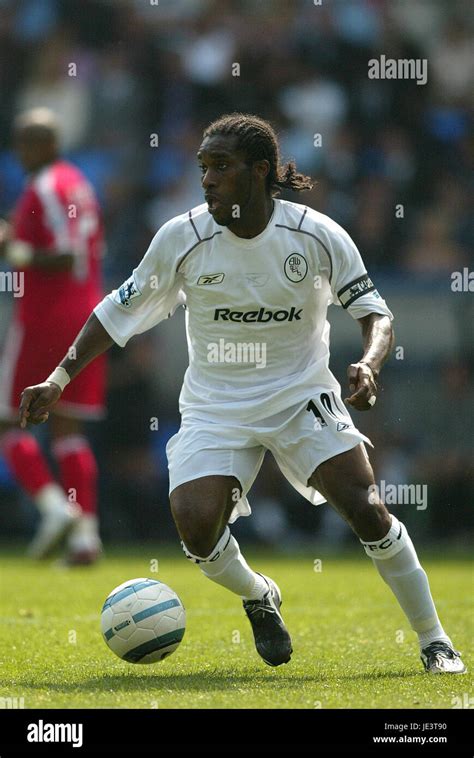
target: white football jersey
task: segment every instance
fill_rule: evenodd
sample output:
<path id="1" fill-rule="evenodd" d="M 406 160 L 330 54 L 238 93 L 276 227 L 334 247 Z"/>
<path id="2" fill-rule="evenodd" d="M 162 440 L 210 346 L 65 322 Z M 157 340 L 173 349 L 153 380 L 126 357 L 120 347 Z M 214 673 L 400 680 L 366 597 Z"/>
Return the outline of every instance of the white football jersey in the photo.
<path id="1" fill-rule="evenodd" d="M 123 347 L 133 335 L 146 331 L 173 313 L 179 304 L 185 304 L 189 363 L 180 397 L 180 408 L 183 418 L 250 423 L 258 421 L 311 398 L 318 388 L 341 389 L 329 369 L 329 325 L 326 318 L 328 305 L 334 303 L 343 307 L 356 319 L 374 312 L 393 317 L 369 278 L 357 247 L 345 230 L 328 217 L 301 204 L 275 199 L 273 214 L 266 227 L 259 235 L 250 239 L 239 238 L 226 227 L 217 225 L 204 204 L 170 220 L 159 229 L 143 259 L 126 282 L 97 305 L 94 312 L 114 341 Z"/>

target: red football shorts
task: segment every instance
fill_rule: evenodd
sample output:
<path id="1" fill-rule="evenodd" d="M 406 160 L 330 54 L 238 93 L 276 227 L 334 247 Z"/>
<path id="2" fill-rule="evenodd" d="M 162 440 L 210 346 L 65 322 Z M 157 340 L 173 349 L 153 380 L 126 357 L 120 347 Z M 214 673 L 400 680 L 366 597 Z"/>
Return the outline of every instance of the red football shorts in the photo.
<path id="1" fill-rule="evenodd" d="M 9 327 L 2 352 L 0 371 L 0 419 L 15 421 L 18 417 L 18 412 L 22 391 L 28 386 L 43 382 L 64 357 L 84 323 L 84 319 L 74 319 L 73 314 L 69 313 L 61 321 L 57 319 L 52 323 L 42 319 L 41 324 L 31 325 L 25 324 L 14 318 Z M 92 421 L 105 416 L 106 359 L 103 354 L 90 363 L 65 389 L 54 410 L 60 415 Z"/>

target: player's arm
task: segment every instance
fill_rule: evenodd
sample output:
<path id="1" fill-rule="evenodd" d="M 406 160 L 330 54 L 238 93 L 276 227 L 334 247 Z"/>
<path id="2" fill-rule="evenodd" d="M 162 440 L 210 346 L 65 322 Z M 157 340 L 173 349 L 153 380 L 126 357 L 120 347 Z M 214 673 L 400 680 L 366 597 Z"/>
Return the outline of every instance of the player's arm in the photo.
<path id="1" fill-rule="evenodd" d="M 75 258 L 73 253 L 65 251 L 53 254 L 49 251 L 34 247 L 29 243 L 18 240 L 11 240 L 11 227 L 6 220 L 0 219 L 0 256 L 5 258 L 14 268 L 23 269 L 30 268 L 48 271 L 70 271 L 73 267 Z"/>
<path id="2" fill-rule="evenodd" d="M 69 271 L 73 268 L 75 259 L 74 253 L 68 252 L 62 252 L 51 254 L 52 252 L 36 248 L 32 252 L 32 257 L 31 262 L 27 267 L 33 269 L 47 271 Z"/>
<path id="3" fill-rule="evenodd" d="M 4 220 L 0 219 L 0 256 L 5 257 L 9 264 L 19 270 L 31 269 L 55 272 L 67 272 L 73 268 L 75 260 L 74 250 L 70 249 L 47 249 L 34 244 L 34 240 L 38 238 L 39 220 L 43 215 L 44 210 L 36 192 L 31 186 L 27 191 L 18 223 L 19 236 L 14 230 L 11 224 Z"/>
<path id="4" fill-rule="evenodd" d="M 73 344 L 59 366 L 43 383 L 25 388 L 22 394 L 19 412 L 20 427 L 25 428 L 27 423 L 39 424 L 45 422 L 49 416 L 49 412 L 58 402 L 67 383 L 74 378 L 93 360 L 113 345 L 114 341 L 93 312 L 75 339 Z"/>
<path id="5" fill-rule="evenodd" d="M 377 397 L 377 383 L 380 370 L 390 353 L 394 338 L 391 323 L 393 316 L 385 301 L 381 297 L 367 271 L 356 245 L 348 233 L 336 223 L 331 221 L 319 226 L 318 233 L 321 238 L 326 255 L 330 259 L 329 276 L 333 303 L 340 306 L 361 325 L 363 341 L 363 355 L 359 360 L 348 367 L 347 372 L 350 395 L 344 402 L 361 411 L 367 411 L 375 404 Z M 327 265 L 323 257 L 322 270 Z"/>
<path id="6" fill-rule="evenodd" d="M 374 405 L 377 395 L 377 385 L 380 372 L 391 351 L 394 340 L 394 333 L 389 316 L 376 313 L 371 313 L 363 317 L 357 319 L 361 326 L 364 352 L 360 361 L 349 366 L 347 372 L 351 396 L 345 400 L 349 404 L 358 410 L 368 410 Z"/>

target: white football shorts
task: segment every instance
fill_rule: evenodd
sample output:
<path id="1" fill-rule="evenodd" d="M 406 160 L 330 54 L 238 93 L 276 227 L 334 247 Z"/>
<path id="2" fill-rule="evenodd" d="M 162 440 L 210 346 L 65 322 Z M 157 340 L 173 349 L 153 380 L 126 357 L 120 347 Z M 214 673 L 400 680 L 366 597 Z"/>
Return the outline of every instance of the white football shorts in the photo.
<path id="1" fill-rule="evenodd" d="M 298 492 L 315 505 L 325 502 L 325 498 L 315 489 L 308 486 L 308 480 L 316 468 L 323 462 L 364 442 L 372 446 L 371 441 L 354 427 L 352 420 L 339 394 L 332 389 L 315 392 L 311 399 L 261 421 L 245 425 L 231 425 L 224 421 L 220 424 L 199 420 L 187 419 L 176 434 L 169 440 L 166 449 L 169 468 L 170 492 L 183 483 L 209 475 L 233 476 L 241 483 L 243 497 L 237 502 L 229 520 L 231 524 L 240 516 L 249 516 L 251 511 L 247 495 L 261 467 L 267 449 L 271 452 L 284 476 Z"/>

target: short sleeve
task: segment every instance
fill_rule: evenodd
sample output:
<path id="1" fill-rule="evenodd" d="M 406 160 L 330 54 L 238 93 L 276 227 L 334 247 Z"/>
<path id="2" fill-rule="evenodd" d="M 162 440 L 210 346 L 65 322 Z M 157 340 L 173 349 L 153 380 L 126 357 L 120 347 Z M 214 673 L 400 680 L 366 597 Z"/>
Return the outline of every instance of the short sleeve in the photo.
<path id="1" fill-rule="evenodd" d="M 177 260 L 179 256 L 179 239 L 176 233 L 176 219 L 171 219 L 157 232 L 140 264 L 134 269 L 131 276 L 117 289 L 108 294 L 95 308 L 94 313 L 115 342 L 123 348 L 132 336 L 147 331 L 172 314 L 177 307 L 185 301 L 184 294 L 181 290 L 182 278 L 177 272 Z"/>
<path id="2" fill-rule="evenodd" d="M 330 236 L 330 241 L 332 268 L 331 282 L 332 302 L 346 309 L 354 319 L 359 319 L 371 313 L 386 315 L 393 320 L 393 315 L 377 290 L 366 269 L 359 251 L 355 244 L 347 232 L 335 223 L 334 228 Z"/>

